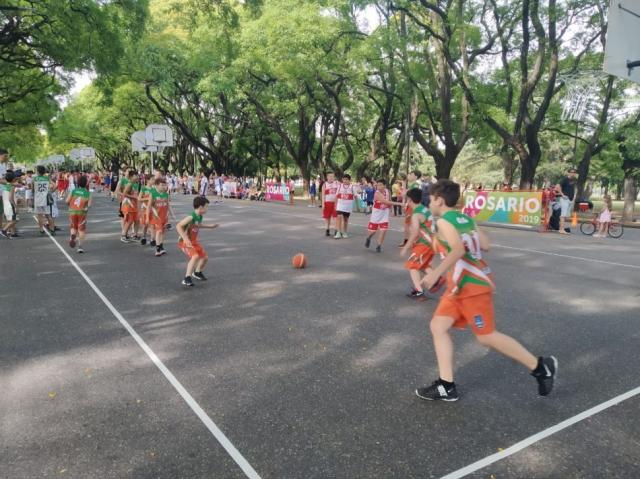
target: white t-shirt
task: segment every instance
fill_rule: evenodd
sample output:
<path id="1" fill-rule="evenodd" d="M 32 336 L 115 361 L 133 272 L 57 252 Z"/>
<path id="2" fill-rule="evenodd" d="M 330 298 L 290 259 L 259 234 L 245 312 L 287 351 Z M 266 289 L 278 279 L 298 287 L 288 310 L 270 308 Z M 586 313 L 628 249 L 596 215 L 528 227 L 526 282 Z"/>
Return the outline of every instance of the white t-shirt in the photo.
<path id="1" fill-rule="evenodd" d="M 200 182 L 200 193 L 199 191 L 200 196 L 206 196 L 208 189 L 209 181 L 207 177 L 203 176 Z"/>

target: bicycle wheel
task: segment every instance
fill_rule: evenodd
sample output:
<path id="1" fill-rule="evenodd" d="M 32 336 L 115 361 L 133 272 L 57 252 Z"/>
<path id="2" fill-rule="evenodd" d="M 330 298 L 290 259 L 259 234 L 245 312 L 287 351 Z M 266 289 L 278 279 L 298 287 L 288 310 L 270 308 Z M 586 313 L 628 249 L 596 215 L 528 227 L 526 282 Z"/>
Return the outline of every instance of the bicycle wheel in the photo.
<path id="1" fill-rule="evenodd" d="M 592 235 L 594 234 L 596 230 L 596 226 L 594 222 L 587 222 L 585 223 L 581 223 L 580 228 L 580 230 L 583 234 L 588 235 Z"/>
<path id="2" fill-rule="evenodd" d="M 610 224 L 608 228 L 608 235 L 613 238 L 620 238 L 623 234 L 624 230 L 622 225 L 620 224 Z"/>

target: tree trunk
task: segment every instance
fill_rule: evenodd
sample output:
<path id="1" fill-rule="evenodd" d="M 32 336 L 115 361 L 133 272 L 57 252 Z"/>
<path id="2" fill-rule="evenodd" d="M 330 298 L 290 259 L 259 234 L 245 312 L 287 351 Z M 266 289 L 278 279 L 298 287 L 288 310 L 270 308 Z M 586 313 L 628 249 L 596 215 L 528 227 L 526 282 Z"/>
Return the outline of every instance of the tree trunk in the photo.
<path id="1" fill-rule="evenodd" d="M 634 209 L 637 191 L 636 178 L 632 176 L 629 176 L 624 178 L 624 200 L 623 217 L 623 221 L 633 221 Z"/>
<path id="2" fill-rule="evenodd" d="M 500 150 L 500 154 L 502 161 L 504 182 L 512 186 L 514 179 L 515 174 L 517 167 L 517 162 L 514 156 L 512 149 L 504 142 Z"/>

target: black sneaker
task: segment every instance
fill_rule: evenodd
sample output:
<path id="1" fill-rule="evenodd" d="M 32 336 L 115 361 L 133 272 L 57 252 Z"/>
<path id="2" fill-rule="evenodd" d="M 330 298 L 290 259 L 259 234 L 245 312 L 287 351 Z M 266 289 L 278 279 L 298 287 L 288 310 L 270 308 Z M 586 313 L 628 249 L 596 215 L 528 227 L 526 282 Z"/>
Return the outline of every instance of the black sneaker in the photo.
<path id="1" fill-rule="evenodd" d="M 440 400 L 450 402 L 457 401 L 459 397 L 456 389 L 455 384 L 447 388 L 438 380 L 431 385 L 416 389 L 415 392 L 418 397 L 425 400 L 435 401 Z"/>
<path id="2" fill-rule="evenodd" d="M 76 246 L 76 235 L 74 234 L 72 234 L 69 241 L 69 245 L 72 249 L 73 248 Z"/>
<path id="3" fill-rule="evenodd" d="M 146 245 L 147 241 L 147 239 L 146 238 L 142 238 L 140 241 L 141 246 L 142 245 Z"/>
<path id="4" fill-rule="evenodd" d="M 155 240 L 151 240 L 150 242 L 150 246 L 154 247 L 156 246 L 156 242 Z"/>
<path id="5" fill-rule="evenodd" d="M 193 275 L 196 279 L 203 281 L 206 281 L 207 279 L 202 272 L 194 272 Z"/>
<path id="6" fill-rule="evenodd" d="M 121 236 L 121 237 L 120 241 L 124 243 L 129 243 L 131 241 L 129 237 L 125 236 Z"/>
<path id="7" fill-rule="evenodd" d="M 402 243 L 396 246 L 399 248 L 402 248 L 407 244 L 408 240 L 409 239 L 404 239 Z"/>
<path id="8" fill-rule="evenodd" d="M 423 291 L 418 291 L 414 289 L 409 294 L 408 292 L 407 297 L 414 299 L 418 301 L 424 301 L 427 299 Z"/>
<path id="9" fill-rule="evenodd" d="M 185 277 L 182 282 L 183 285 L 190 287 L 194 286 L 194 284 L 191 278 L 192 277 Z"/>
<path id="10" fill-rule="evenodd" d="M 369 237 L 367 237 L 365 241 L 365 247 L 368 248 L 370 247 L 371 242 L 371 238 Z"/>
<path id="11" fill-rule="evenodd" d="M 326 233 L 324 234 L 328 237 L 331 236 L 330 229 L 326 229 Z"/>
<path id="12" fill-rule="evenodd" d="M 383 252 L 382 251 L 382 249 L 381 245 L 378 245 L 376 248 L 376 252 L 379 253 Z"/>
<path id="13" fill-rule="evenodd" d="M 553 356 L 548 357 L 539 357 L 538 367 L 530 374 L 535 377 L 538 383 L 538 391 L 540 396 L 547 396 L 552 390 L 554 385 L 554 381 L 557 374 L 558 366 L 558 360 Z"/>
<path id="14" fill-rule="evenodd" d="M 78 247 L 77 249 L 77 253 L 82 254 L 85 252 L 83 248 L 82 247 Z"/>
<path id="15" fill-rule="evenodd" d="M 4 230 L 0 230 L 0 236 L 4 237 L 5 238 L 10 239 L 10 237 L 6 231 Z"/>

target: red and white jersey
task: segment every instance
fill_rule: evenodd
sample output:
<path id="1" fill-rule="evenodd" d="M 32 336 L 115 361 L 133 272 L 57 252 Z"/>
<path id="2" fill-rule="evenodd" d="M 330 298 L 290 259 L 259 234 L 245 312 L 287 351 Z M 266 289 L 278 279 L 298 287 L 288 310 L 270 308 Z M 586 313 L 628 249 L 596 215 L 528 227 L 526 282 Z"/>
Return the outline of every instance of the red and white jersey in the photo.
<path id="1" fill-rule="evenodd" d="M 337 206 L 336 210 L 339 211 L 348 213 L 352 212 L 353 207 L 354 191 L 354 186 L 351 184 L 347 186 L 342 183 L 340 183 L 337 189 L 336 195 L 337 201 Z"/>
<path id="2" fill-rule="evenodd" d="M 376 200 L 374 195 L 374 202 L 372 210 L 370 219 L 370 223 L 376 224 L 387 223 L 389 222 L 389 216 L 390 206 L 382 203 L 378 200 Z M 385 200 L 389 200 L 390 196 L 389 189 L 385 189 L 385 190 L 382 194 Z M 376 191 L 376 196 L 380 192 Z"/>
<path id="3" fill-rule="evenodd" d="M 337 181 L 333 181 L 332 183 L 326 182 L 323 187 L 324 189 L 324 201 L 333 202 L 337 201 L 336 200 L 337 193 L 338 187 L 342 184 Z"/>

